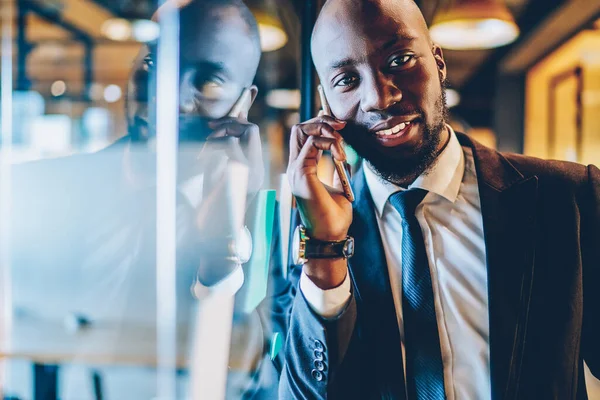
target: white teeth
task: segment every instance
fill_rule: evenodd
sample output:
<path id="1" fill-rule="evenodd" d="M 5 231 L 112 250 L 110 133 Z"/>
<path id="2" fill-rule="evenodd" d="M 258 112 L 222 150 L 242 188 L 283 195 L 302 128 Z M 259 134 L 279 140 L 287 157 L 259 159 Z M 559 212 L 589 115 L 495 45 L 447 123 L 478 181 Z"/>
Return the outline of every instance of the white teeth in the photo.
<path id="1" fill-rule="evenodd" d="M 404 129 L 406 125 L 405 123 L 400 123 L 402 124 L 396 125 L 396 126 L 392 128 L 393 133 L 395 134 L 399 132 Z"/>
<path id="2" fill-rule="evenodd" d="M 386 136 L 393 135 L 398 133 L 407 127 L 410 123 L 411 122 L 404 122 L 406 123 L 401 123 L 389 129 L 378 131 L 377 134 L 380 135 Z"/>

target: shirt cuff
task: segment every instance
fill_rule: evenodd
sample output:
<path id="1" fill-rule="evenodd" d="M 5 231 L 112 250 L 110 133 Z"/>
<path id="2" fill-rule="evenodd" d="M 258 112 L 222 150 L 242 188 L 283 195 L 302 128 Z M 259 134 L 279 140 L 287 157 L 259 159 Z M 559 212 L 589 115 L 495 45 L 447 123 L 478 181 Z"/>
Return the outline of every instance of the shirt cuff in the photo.
<path id="1" fill-rule="evenodd" d="M 323 318 L 334 318 L 340 315 L 350 300 L 351 296 L 351 282 L 348 272 L 342 284 L 334 288 L 326 290 L 320 289 L 303 271 L 300 278 L 300 288 L 304 296 L 312 310 Z"/>
<path id="2" fill-rule="evenodd" d="M 228 275 L 215 284 L 210 286 L 204 286 L 197 278 L 191 289 L 193 294 L 196 299 L 201 300 L 213 294 L 226 295 L 234 296 L 243 285 L 244 281 L 244 274 L 242 266 L 240 265 Z"/>

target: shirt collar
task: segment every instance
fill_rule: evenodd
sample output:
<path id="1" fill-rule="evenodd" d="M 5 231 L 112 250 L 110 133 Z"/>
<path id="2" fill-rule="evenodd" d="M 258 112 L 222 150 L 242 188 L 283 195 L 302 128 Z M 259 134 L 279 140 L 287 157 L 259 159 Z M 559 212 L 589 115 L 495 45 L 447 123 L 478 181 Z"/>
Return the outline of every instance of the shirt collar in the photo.
<path id="1" fill-rule="evenodd" d="M 450 135 L 449 141 L 447 145 L 438 157 L 432 167 L 425 173 L 419 176 L 407 189 L 420 188 L 432 192 L 446 199 L 451 202 L 455 202 L 458 195 L 464 172 L 464 155 L 460 144 L 452 128 L 447 125 Z M 381 217 L 387 201 L 390 195 L 396 192 L 406 189 L 384 180 L 379 177 L 372 169 L 368 162 L 364 170 L 366 180 L 377 211 Z"/>

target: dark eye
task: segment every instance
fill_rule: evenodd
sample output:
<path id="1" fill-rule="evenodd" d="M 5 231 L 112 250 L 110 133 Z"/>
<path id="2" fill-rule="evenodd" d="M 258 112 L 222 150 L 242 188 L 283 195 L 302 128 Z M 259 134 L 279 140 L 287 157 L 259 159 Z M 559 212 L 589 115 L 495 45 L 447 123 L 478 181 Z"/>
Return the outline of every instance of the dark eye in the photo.
<path id="1" fill-rule="evenodd" d="M 154 67 L 154 60 L 151 54 L 149 54 L 144 58 L 143 63 L 143 68 L 147 71 L 151 71 Z"/>
<path id="2" fill-rule="evenodd" d="M 403 55 L 393 58 L 389 64 L 390 68 L 395 68 L 402 67 L 406 65 L 412 60 L 414 59 L 414 55 L 406 54 L 408 55 Z"/>
<path id="3" fill-rule="evenodd" d="M 357 83 L 358 79 L 358 77 L 353 75 L 345 75 L 340 79 L 336 82 L 334 86 L 341 87 L 345 87 L 353 85 Z"/>

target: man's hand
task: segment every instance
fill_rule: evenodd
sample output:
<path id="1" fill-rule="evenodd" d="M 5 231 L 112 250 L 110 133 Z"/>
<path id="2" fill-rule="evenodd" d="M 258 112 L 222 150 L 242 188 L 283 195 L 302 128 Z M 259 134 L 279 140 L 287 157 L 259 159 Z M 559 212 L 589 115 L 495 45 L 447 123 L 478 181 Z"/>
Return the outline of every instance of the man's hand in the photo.
<path id="1" fill-rule="evenodd" d="M 213 133 L 209 136 L 198 157 L 204 174 L 203 197 L 199 206 L 196 211 L 196 224 L 201 240 L 208 241 L 216 239 L 224 240 L 238 233 L 233 231 L 232 219 L 233 215 L 232 208 L 237 202 L 230 198 L 228 188 L 226 171 L 228 163 L 232 161 L 238 162 L 248 166 L 249 170 L 247 192 L 237 193 L 242 196 L 255 194 L 261 187 L 264 174 L 261 145 L 258 126 L 250 123 L 244 118 L 225 117 L 208 123 Z M 198 276 L 209 285 L 220 280 L 236 268 L 237 264 L 225 258 L 230 254 L 203 254 L 198 271 Z"/>
<path id="2" fill-rule="evenodd" d="M 234 232 L 224 232 L 230 218 L 228 204 L 225 177 L 227 163 L 231 161 L 239 162 L 248 166 L 249 170 L 247 194 L 253 195 L 261 188 L 264 174 L 261 143 L 258 126 L 249 122 L 244 118 L 225 117 L 208 123 L 213 133 L 209 136 L 198 157 L 204 175 L 203 198 L 197 214 L 197 223 L 201 233 L 211 236 L 230 236 Z"/>
<path id="3" fill-rule="evenodd" d="M 310 237 L 315 239 L 328 241 L 345 239 L 352 220 L 352 206 L 345 196 L 338 178 L 334 180 L 334 187 L 330 187 L 322 183 L 317 176 L 317 164 L 324 150 L 329 150 L 337 161 L 345 161 L 346 156 L 342 146 L 342 139 L 338 131 L 345 127 L 345 123 L 328 116 L 320 116 L 293 127 L 290 140 L 290 158 L 287 172 L 293 194 L 296 198 L 301 217 Z M 310 260 L 304 267 L 305 272 L 313 282 L 323 289 L 335 287 L 342 283 L 347 273 L 347 264 L 345 259 L 337 260 Z"/>
<path id="4" fill-rule="evenodd" d="M 223 178 L 223 166 L 230 160 L 242 163 L 248 166 L 249 170 L 248 193 L 255 193 L 261 188 L 264 177 L 264 168 L 260 135 L 258 126 L 249 122 L 243 117 L 225 117 L 209 123 L 209 127 L 214 131 L 209 136 L 199 156 L 205 168 L 205 185 L 209 184 L 208 189 L 217 181 Z"/>

